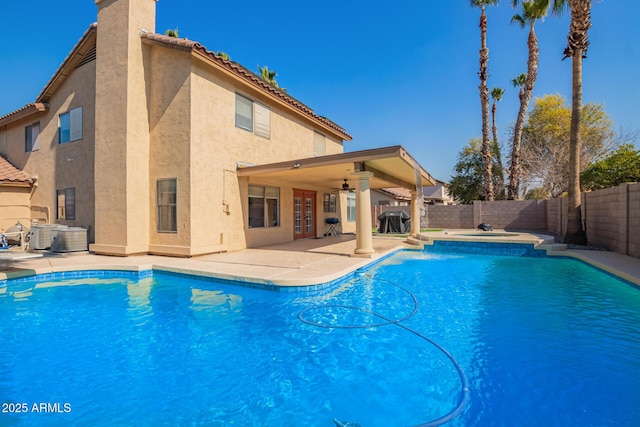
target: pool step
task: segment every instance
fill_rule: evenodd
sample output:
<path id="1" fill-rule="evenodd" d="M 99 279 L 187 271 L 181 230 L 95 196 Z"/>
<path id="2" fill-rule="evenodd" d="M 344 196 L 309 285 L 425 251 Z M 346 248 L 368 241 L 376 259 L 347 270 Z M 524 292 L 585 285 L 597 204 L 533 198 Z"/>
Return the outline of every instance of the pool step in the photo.
<path id="1" fill-rule="evenodd" d="M 546 253 L 553 252 L 563 251 L 567 250 L 567 245 L 562 243 L 554 243 L 550 244 L 542 244 L 537 246 L 536 249 L 545 250 L 548 252 Z"/>

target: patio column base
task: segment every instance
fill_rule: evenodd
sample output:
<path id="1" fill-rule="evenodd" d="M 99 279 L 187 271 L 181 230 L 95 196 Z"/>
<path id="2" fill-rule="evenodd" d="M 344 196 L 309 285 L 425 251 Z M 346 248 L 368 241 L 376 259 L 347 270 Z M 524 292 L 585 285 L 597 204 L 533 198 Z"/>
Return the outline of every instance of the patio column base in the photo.
<path id="1" fill-rule="evenodd" d="M 372 249 L 370 252 L 358 252 L 358 250 L 354 251 L 355 252 L 350 255 L 351 257 L 362 258 L 372 258 L 376 253 L 376 251 Z"/>

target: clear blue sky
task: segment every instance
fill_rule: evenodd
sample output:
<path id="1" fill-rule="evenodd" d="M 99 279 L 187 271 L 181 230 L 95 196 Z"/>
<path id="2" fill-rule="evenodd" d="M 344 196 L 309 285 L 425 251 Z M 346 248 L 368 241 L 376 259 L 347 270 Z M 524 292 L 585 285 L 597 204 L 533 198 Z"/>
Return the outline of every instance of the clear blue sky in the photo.
<path id="1" fill-rule="evenodd" d="M 287 0 L 264 2 L 193 0 L 160 0 L 157 4 L 157 32 L 162 33 L 169 28 L 178 28 L 180 36 L 198 41 L 211 50 L 222 50 L 252 71 L 262 64 L 279 72 L 279 83 L 294 97 L 345 128 L 354 138 L 344 148 L 349 151 L 401 144 L 436 178 L 449 181 L 458 153 L 470 138 L 482 135 L 478 90 L 479 10 L 470 7 L 468 0 L 377 2 L 354 0 L 327 0 L 323 2 L 306 2 Z M 66 0 L 61 2 L 35 0 L 4 2 L 0 18 L 3 40 L 0 52 L 0 115 L 4 115 L 33 101 L 89 25 L 97 20 L 97 8 L 93 0 Z M 601 0 L 593 5 L 589 55 L 584 62 L 584 102 L 604 103 L 617 128 L 640 130 L 640 39 L 637 20 L 640 15 L 640 1 Z M 503 0 L 499 6 L 488 8 L 490 61 L 489 87 L 500 86 L 507 91 L 497 109 L 501 143 L 507 143 L 507 127 L 515 120 L 518 107 L 517 91 L 509 84 L 512 78 L 526 70 L 526 30 L 509 23 L 514 13 L 509 1 Z M 570 19 L 567 14 L 561 18 L 550 17 L 536 26 L 540 44 L 540 67 L 534 97 L 558 92 L 570 100 L 570 60 L 561 61 Z"/>

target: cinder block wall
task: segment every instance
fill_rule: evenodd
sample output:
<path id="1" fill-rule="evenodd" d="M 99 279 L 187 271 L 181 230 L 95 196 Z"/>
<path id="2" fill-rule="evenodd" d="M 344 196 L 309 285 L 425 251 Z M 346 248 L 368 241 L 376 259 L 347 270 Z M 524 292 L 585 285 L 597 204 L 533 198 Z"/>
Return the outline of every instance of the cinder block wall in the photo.
<path id="1" fill-rule="evenodd" d="M 598 246 L 605 247 L 618 252 L 625 253 L 627 244 L 627 209 L 626 205 L 627 185 L 625 184 L 620 186 L 586 193 L 584 200 L 585 202 L 587 238 L 590 243 Z"/>
<path id="2" fill-rule="evenodd" d="M 445 228 L 450 229 L 475 228 L 477 224 L 474 225 L 474 206 L 470 205 L 426 205 L 426 220 L 421 221 L 427 228 Z"/>
<path id="3" fill-rule="evenodd" d="M 568 200 L 565 196 L 551 200 L 476 202 L 471 205 L 427 205 L 421 221 L 421 227 L 457 229 L 474 229 L 482 222 L 490 223 L 495 229 L 525 230 L 547 232 L 562 236 L 566 234 Z M 630 183 L 615 187 L 582 194 L 582 211 L 587 230 L 588 243 L 635 257 L 640 258 L 640 183 Z M 375 207 L 371 210 L 374 217 L 373 224 L 377 224 L 377 215 L 383 211 L 403 209 L 410 214 L 410 207 L 389 206 L 391 207 Z"/>
<path id="4" fill-rule="evenodd" d="M 474 209 L 474 225 L 476 226 L 481 223 L 490 223 L 494 228 L 503 229 L 521 230 L 542 231 L 547 231 L 547 216 L 546 201 L 542 200 L 527 200 L 523 201 L 494 201 L 496 202 L 475 201 L 473 205 Z"/>
<path id="5" fill-rule="evenodd" d="M 628 255 L 640 258 L 640 183 L 628 185 Z"/>
<path id="6" fill-rule="evenodd" d="M 640 257 L 640 183 L 624 184 L 619 186 L 591 192 L 584 194 L 584 208 L 586 219 L 587 235 L 588 241 L 592 244 L 635 257 Z"/>

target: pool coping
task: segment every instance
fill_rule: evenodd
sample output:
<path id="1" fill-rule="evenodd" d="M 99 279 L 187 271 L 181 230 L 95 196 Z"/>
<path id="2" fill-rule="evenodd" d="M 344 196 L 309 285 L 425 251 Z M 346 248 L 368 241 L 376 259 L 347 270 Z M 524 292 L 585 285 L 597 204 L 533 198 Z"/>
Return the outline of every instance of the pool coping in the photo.
<path id="1" fill-rule="evenodd" d="M 422 250 L 424 245 L 431 245 L 438 240 L 478 243 L 483 242 L 523 244 L 533 244 L 535 249 L 544 250 L 547 256 L 574 258 L 626 280 L 640 287 L 640 261 L 636 258 L 609 251 L 579 250 L 567 249 L 565 245 L 553 243 L 553 237 L 535 233 L 515 233 L 507 239 L 503 236 L 497 239 L 486 236 L 464 236 L 451 230 L 438 233 L 421 233 L 416 244 L 407 244 L 403 238 L 376 238 L 377 252 L 372 258 L 359 258 L 348 256 L 355 243 L 351 237 L 321 241 L 313 246 L 307 242 L 276 245 L 223 254 L 213 254 L 205 257 L 177 258 L 147 255 L 122 258 L 83 253 L 57 257 L 43 257 L 39 259 L 24 261 L 10 271 L 0 271 L 0 281 L 34 276 L 43 274 L 93 270 L 138 272 L 153 271 L 190 275 L 232 282 L 239 285 L 268 288 L 283 291 L 293 291 L 303 288 L 313 289 L 332 285 L 345 280 L 359 271 L 383 260 L 397 252 L 408 250 Z M 468 235 L 471 230 L 459 230 Z"/>

